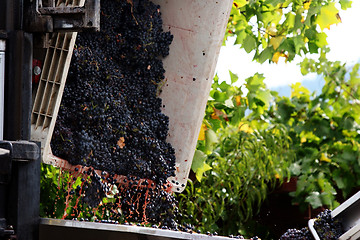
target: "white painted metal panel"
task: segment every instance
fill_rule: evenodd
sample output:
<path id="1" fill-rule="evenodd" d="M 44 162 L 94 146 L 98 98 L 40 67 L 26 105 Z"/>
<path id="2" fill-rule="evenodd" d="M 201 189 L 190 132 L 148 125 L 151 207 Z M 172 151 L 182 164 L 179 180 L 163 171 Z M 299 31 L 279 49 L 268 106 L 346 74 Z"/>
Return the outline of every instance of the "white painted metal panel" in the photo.
<path id="1" fill-rule="evenodd" d="M 224 0 L 220 1 L 216 0 L 165 0 L 154 0 L 154 2 L 160 5 L 162 14 L 164 31 L 170 31 L 174 36 L 173 42 L 170 46 L 170 54 L 164 59 L 164 63 L 166 83 L 163 86 L 160 96 L 163 101 L 163 112 L 170 118 L 169 135 L 167 139 L 175 149 L 176 153 L 176 165 L 177 169 L 176 176 L 170 180 L 179 184 L 173 185 L 173 191 L 180 192 L 184 190 L 187 181 L 193 158 L 202 121 L 212 82 L 219 53 L 223 40 L 233 0 Z"/>

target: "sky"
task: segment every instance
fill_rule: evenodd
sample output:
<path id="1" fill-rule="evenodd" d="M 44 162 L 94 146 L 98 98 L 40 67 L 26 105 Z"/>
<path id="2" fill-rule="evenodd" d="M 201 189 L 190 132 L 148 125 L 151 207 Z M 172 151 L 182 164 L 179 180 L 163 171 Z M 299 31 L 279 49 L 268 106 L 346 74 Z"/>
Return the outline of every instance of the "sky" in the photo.
<path id="1" fill-rule="evenodd" d="M 270 64 L 266 62 L 262 64 L 252 61 L 253 53 L 248 54 L 237 46 L 232 46 L 229 44 L 221 48 L 216 70 L 220 80 L 228 80 L 230 79 L 228 71 L 230 70 L 234 73 L 238 74 L 240 80 L 244 80 L 257 72 L 259 73 L 263 73 L 265 77 L 265 82 L 268 87 L 274 89 L 278 89 L 285 86 L 289 86 L 296 82 L 314 82 L 314 84 L 319 84 L 319 78 L 314 74 L 309 74 L 303 77 L 300 71 L 300 67 L 297 65 L 302 58 L 296 57 L 294 61 L 289 64 L 279 60 L 278 64 L 274 63 Z M 344 11 L 340 10 L 340 15 L 342 22 L 337 25 L 332 25 L 330 30 L 324 30 L 328 36 L 327 41 L 331 50 L 328 54 L 328 59 L 333 61 L 338 60 L 342 62 L 350 64 L 350 65 L 360 61 L 360 43 L 359 45 L 360 36 L 358 24 L 360 23 L 360 0 L 352 0 L 352 7 Z"/>

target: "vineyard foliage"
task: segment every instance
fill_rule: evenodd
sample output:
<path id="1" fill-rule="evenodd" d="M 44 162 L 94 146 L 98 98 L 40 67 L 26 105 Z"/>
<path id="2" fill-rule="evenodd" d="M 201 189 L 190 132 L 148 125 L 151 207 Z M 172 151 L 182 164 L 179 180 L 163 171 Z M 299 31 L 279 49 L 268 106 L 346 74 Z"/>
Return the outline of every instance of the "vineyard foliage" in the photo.
<path id="1" fill-rule="evenodd" d="M 318 53 L 321 49 L 327 45 L 327 35 L 323 30 L 331 27 L 330 26 L 341 22 L 338 6 L 344 10 L 351 6 L 351 1 L 347 0 L 235 0 L 233 6 L 227 28 L 225 39 L 230 36 L 236 36 L 235 44 L 237 44 L 247 52 L 253 54 L 255 60 L 262 63 L 268 60 L 271 62 L 277 62 L 280 57 L 284 57 L 288 61 L 292 61 L 296 55 L 301 56 L 307 53 Z"/>
<path id="2" fill-rule="evenodd" d="M 241 233 L 247 220 L 253 216 L 276 184 L 285 181 L 292 177 L 297 179 L 297 189 L 290 194 L 293 200 L 302 209 L 325 207 L 332 209 L 338 206 L 340 201 L 350 196 L 360 185 L 360 162 L 359 143 L 360 137 L 359 64 L 349 65 L 336 61 L 329 61 L 326 56 L 329 51 L 326 40 L 326 31 L 333 25 L 341 22 L 339 10 L 351 7 L 351 1 L 292 1 L 272 0 L 247 1 L 234 1 L 225 38 L 236 37 L 236 43 L 248 53 L 254 54 L 254 60 L 262 63 L 266 61 L 277 63 L 280 56 L 291 62 L 296 56 L 301 60 L 299 67 L 303 75 L 315 72 L 326 81 L 320 93 L 311 92 L 299 83 L 291 85 L 291 97 L 280 96 L 266 87 L 263 75 L 258 73 L 247 79 L 239 88 L 237 83 L 239 77 L 230 72 L 231 82 L 224 82 L 215 77 L 206 110 L 193 163 L 192 169 L 196 174 L 196 181 L 191 181 L 185 192 L 177 197 L 184 212 L 195 216 L 194 224 L 204 230 L 219 231 L 223 234 Z"/>

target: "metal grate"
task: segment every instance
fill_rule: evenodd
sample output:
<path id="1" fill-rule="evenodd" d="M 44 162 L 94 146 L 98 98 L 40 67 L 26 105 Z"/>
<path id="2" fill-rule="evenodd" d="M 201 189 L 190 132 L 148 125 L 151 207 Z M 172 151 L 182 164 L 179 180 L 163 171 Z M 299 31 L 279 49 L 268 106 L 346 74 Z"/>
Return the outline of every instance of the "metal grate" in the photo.
<path id="1" fill-rule="evenodd" d="M 42 152 L 42 161 L 45 163 L 57 166 L 58 165 L 53 159 L 50 144 L 54 128 L 56 123 L 56 119 L 60 105 L 65 84 L 77 34 L 76 32 L 72 32 L 68 33 L 55 33 L 51 35 L 49 46 L 46 53 L 43 68 L 34 101 L 31 119 L 31 140 L 41 142 Z M 64 5 L 69 6 L 83 6 L 86 0 L 60 0 L 56 2 L 56 6 Z M 54 1 L 47 1 L 47 4 L 54 4 Z"/>

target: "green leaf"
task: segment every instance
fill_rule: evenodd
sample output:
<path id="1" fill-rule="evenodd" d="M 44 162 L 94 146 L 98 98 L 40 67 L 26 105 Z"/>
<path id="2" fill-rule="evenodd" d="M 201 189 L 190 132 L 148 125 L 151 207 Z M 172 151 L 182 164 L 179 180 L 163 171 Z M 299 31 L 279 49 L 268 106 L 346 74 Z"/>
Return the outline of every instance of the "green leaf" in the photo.
<path id="1" fill-rule="evenodd" d="M 301 171 L 301 165 L 300 167 L 299 163 L 295 163 L 291 164 L 291 165 L 289 169 L 293 175 L 297 176 L 300 175 Z"/>
<path id="2" fill-rule="evenodd" d="M 280 3 L 282 3 L 286 0 L 266 0 L 265 4 L 268 5 L 266 4 L 270 4 L 275 7 L 276 6 Z"/>
<path id="3" fill-rule="evenodd" d="M 296 30 L 302 28 L 303 25 L 302 20 L 302 15 L 301 13 L 297 13 L 295 17 L 294 24 L 294 30 Z"/>
<path id="4" fill-rule="evenodd" d="M 322 192 L 320 195 L 321 202 L 325 205 L 330 206 L 332 206 L 332 201 L 333 203 L 334 196 L 326 192 Z"/>
<path id="5" fill-rule="evenodd" d="M 212 144 L 218 143 L 218 139 L 216 133 L 211 129 L 207 129 L 205 133 L 205 141 L 209 144 L 214 145 Z"/>
<path id="6" fill-rule="evenodd" d="M 256 47 L 256 42 L 255 38 L 250 35 L 248 35 L 244 40 L 243 45 L 242 45 L 246 52 L 249 53 Z"/>
<path id="7" fill-rule="evenodd" d="M 223 102 L 228 99 L 228 97 L 226 93 L 224 92 L 222 92 L 216 91 L 213 96 L 214 99 L 218 102 Z"/>
<path id="8" fill-rule="evenodd" d="M 272 58 L 273 52 L 272 48 L 271 47 L 267 47 L 266 49 L 262 51 L 258 57 L 258 61 L 259 63 L 263 63 L 267 60 Z"/>
<path id="9" fill-rule="evenodd" d="M 245 112 L 246 108 L 244 107 L 238 107 L 235 111 L 232 118 L 231 119 L 231 124 L 233 125 L 237 125 L 241 122 L 245 115 Z"/>
<path id="10" fill-rule="evenodd" d="M 305 37 L 306 37 L 310 40 L 308 41 L 316 40 L 317 33 L 316 29 L 312 28 L 308 29 L 305 31 Z"/>
<path id="11" fill-rule="evenodd" d="M 295 53 L 295 48 L 293 39 L 289 38 L 288 38 L 286 39 L 285 39 L 279 47 L 278 50 L 279 51 L 284 50 L 282 51 L 287 51 L 289 53 Z"/>
<path id="12" fill-rule="evenodd" d="M 293 28 L 295 23 L 295 19 L 296 15 L 294 13 L 290 12 L 291 13 L 286 14 L 286 19 L 284 23 L 285 27 L 287 24 L 288 29 L 292 29 Z"/>
<path id="13" fill-rule="evenodd" d="M 227 99 L 224 103 L 225 106 L 229 108 L 234 108 L 234 104 L 232 98 L 228 98 L 230 99 Z"/>
<path id="14" fill-rule="evenodd" d="M 323 32 L 321 33 L 316 34 L 316 42 L 315 40 L 316 45 L 320 48 L 324 48 L 323 47 L 328 45 L 327 40 L 327 34 Z"/>
<path id="15" fill-rule="evenodd" d="M 244 28 L 243 30 L 240 30 L 237 34 L 236 32 L 237 36 L 234 44 L 236 45 L 239 44 L 243 44 L 244 39 L 247 37 L 247 34 Z"/>
<path id="16" fill-rule="evenodd" d="M 352 3 L 352 1 L 348 0 L 340 0 L 339 3 L 341 4 L 341 8 L 342 10 L 346 10 L 346 9 L 351 7 Z"/>
<path id="17" fill-rule="evenodd" d="M 195 173 L 196 177 L 199 182 L 201 182 L 203 175 L 204 172 L 209 170 L 213 168 L 204 162 L 207 158 L 207 155 L 201 151 L 197 150 L 196 150 L 194 155 L 192 164 L 191 168 Z"/>
<path id="18" fill-rule="evenodd" d="M 258 93 L 256 97 L 256 98 L 260 100 L 264 103 L 264 107 L 267 108 L 269 105 L 271 98 L 272 100 L 272 94 L 271 96 L 270 90 L 267 89 L 267 90 L 259 92 Z"/>
<path id="19" fill-rule="evenodd" d="M 231 81 L 232 84 L 236 82 L 237 82 L 238 78 L 238 76 L 237 75 L 233 73 L 229 70 L 230 77 Z"/>
<path id="20" fill-rule="evenodd" d="M 205 153 L 210 154 L 213 150 L 214 144 L 218 143 L 218 139 L 216 133 L 211 129 L 207 129 L 205 133 Z"/>
<path id="21" fill-rule="evenodd" d="M 305 201 L 311 204 L 312 208 L 315 209 L 322 206 L 323 205 L 321 199 L 320 193 L 318 192 L 311 192 L 309 196 L 307 197 L 306 197 Z"/>
<path id="22" fill-rule="evenodd" d="M 303 40 L 302 36 L 298 35 L 299 36 L 294 37 L 294 43 L 295 49 L 295 53 L 298 54 L 301 48 L 305 47 L 305 44 Z"/>
<path id="23" fill-rule="evenodd" d="M 318 53 L 318 50 L 319 48 L 316 43 L 309 42 L 308 45 L 309 48 L 309 52 L 313 54 L 314 53 Z M 303 75 L 305 75 L 304 73 Z"/>

